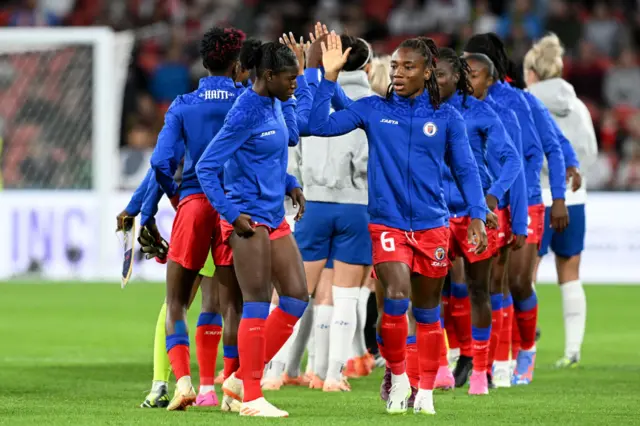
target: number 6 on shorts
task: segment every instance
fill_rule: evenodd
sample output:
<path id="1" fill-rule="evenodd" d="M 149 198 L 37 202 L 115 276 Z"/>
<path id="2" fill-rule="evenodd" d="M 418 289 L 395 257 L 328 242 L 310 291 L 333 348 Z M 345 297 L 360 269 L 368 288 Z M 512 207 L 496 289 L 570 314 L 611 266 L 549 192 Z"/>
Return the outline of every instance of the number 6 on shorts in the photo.
<path id="1" fill-rule="evenodd" d="M 395 242 L 393 237 L 388 237 L 387 239 L 387 235 L 390 233 L 388 232 L 382 232 L 380 236 L 380 240 L 383 250 L 387 252 L 391 252 L 395 251 Z"/>

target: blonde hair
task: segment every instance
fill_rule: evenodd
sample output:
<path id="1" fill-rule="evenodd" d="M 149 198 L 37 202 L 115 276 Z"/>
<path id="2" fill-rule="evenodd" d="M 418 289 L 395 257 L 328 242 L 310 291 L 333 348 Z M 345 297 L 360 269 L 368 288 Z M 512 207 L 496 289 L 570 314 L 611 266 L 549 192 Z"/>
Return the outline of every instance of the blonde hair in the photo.
<path id="1" fill-rule="evenodd" d="M 388 88 L 391 82 L 390 75 L 390 56 L 384 56 L 382 57 L 375 57 L 372 59 L 369 74 L 369 80 L 372 90 L 377 94 L 384 97 L 387 93 Z"/>
<path id="2" fill-rule="evenodd" d="M 524 64 L 523 66 L 525 73 L 529 70 L 533 70 L 540 80 L 544 80 L 561 76 L 563 69 L 563 62 L 562 58 L 564 54 L 564 49 L 557 35 L 551 33 L 536 42 L 524 57 Z"/>

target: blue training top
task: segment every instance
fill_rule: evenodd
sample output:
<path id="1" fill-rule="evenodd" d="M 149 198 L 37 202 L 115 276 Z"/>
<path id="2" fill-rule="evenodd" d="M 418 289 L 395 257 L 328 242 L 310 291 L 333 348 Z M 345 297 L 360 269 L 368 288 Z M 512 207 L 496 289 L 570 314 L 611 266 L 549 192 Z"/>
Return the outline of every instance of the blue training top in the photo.
<path id="1" fill-rule="evenodd" d="M 519 235 L 528 235 L 527 231 L 528 219 L 528 206 L 527 191 L 524 170 L 524 166 L 521 169 L 509 190 L 507 195 L 500 200 L 499 205 L 500 210 L 510 205 L 511 226 L 514 234 Z M 522 164 L 522 140 L 521 129 L 515 112 L 509 108 L 501 105 L 494 101 L 491 96 L 487 96 L 485 100 L 498 114 L 506 130 L 519 153 L 519 160 Z M 489 169 L 493 176 L 499 176 L 502 166 L 498 158 L 490 153 L 487 157 Z"/>
<path id="2" fill-rule="evenodd" d="M 286 183 L 286 173 L 288 158 L 288 146 L 298 142 L 299 134 L 294 99 L 283 103 L 276 99 L 260 96 L 251 88 L 240 96 L 229 112 L 220 131 L 213 139 L 203 154 L 196 167 L 197 176 L 207 197 L 214 207 L 227 222 L 233 223 L 241 213 L 249 214 L 256 221 L 276 229 L 284 219 L 284 190 Z M 298 88 L 308 92 L 304 76 L 298 76 Z M 220 177 L 220 172 L 224 169 L 224 191 Z M 310 94 L 305 99 L 311 99 Z"/>
<path id="3" fill-rule="evenodd" d="M 494 195 L 498 201 L 503 198 L 522 169 L 522 164 L 517 151 L 498 116 L 487 103 L 478 100 L 472 97 L 468 97 L 463 105 L 464 96 L 456 93 L 446 102 L 462 114 L 466 127 L 470 145 L 475 158 L 485 195 Z M 443 167 L 444 185 L 444 192 L 448 207 L 452 216 L 467 216 L 468 207 L 448 166 L 446 163 Z M 490 171 L 487 157 L 496 158 L 501 167 L 500 172 L 494 176 Z"/>
<path id="4" fill-rule="evenodd" d="M 369 145 L 368 179 L 369 195 L 370 222 L 408 231 L 416 231 L 448 226 L 449 213 L 444 199 L 441 166 L 447 153 L 451 156 L 453 171 L 460 182 L 463 194 L 469 205 L 469 213 L 472 218 L 486 219 L 486 206 L 477 167 L 471 151 L 462 116 L 453 108 L 445 104 L 435 111 L 426 92 L 414 99 L 404 98 L 394 94 L 388 99 L 377 96 L 362 98 L 348 105 L 346 109 L 330 114 L 330 102 L 336 87 L 336 83 L 323 79 L 317 90 L 309 119 L 309 130 L 313 136 L 335 136 L 345 134 L 357 128 L 365 129 Z"/>

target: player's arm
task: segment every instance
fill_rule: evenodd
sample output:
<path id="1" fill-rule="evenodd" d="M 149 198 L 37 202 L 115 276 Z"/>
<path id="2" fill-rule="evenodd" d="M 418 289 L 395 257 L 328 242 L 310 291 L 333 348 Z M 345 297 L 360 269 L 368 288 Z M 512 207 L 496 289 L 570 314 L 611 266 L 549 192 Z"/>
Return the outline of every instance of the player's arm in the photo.
<path id="1" fill-rule="evenodd" d="M 297 87 L 295 91 L 296 104 L 294 112 L 298 131 L 298 138 L 294 140 L 291 135 L 292 133 L 290 130 L 289 146 L 295 146 L 298 144 L 300 136 L 309 136 L 308 123 L 309 117 L 313 100 L 313 96 L 310 88 L 304 75 L 301 75 L 296 78 L 297 82 Z"/>
<path id="2" fill-rule="evenodd" d="M 152 169 L 149 169 L 146 174 L 143 180 L 134 192 L 129 202 L 123 211 L 117 215 L 117 225 L 116 230 L 119 231 L 133 223 L 132 221 L 141 211 L 148 184 L 154 178 Z"/>
<path id="3" fill-rule="evenodd" d="M 496 205 L 489 208 L 495 207 L 499 201 L 513 184 L 517 176 L 523 169 L 521 160 L 515 147 L 503 124 L 495 113 L 485 116 L 486 123 L 485 130 L 487 137 L 487 154 L 499 159 L 500 166 L 501 164 L 500 174 L 488 191 L 488 195 L 495 197 Z"/>
<path id="4" fill-rule="evenodd" d="M 225 163 L 232 157 L 251 136 L 251 125 L 240 110 L 242 108 L 232 108 L 225 120 L 223 127 L 216 135 L 205 150 L 196 166 L 196 174 L 205 194 L 213 206 L 227 222 L 232 224 L 240 215 L 240 211 L 227 200 L 220 177 Z"/>
<path id="5" fill-rule="evenodd" d="M 155 178 L 153 174 L 153 170 L 150 168 L 147 172 L 143 180 L 134 192 L 129 202 L 124 211 L 128 216 L 135 217 L 140 213 L 149 182 L 150 180 Z"/>
<path id="6" fill-rule="evenodd" d="M 458 114 L 449 119 L 447 130 L 447 153 L 451 162 L 451 171 L 459 184 L 459 188 L 469 208 L 469 215 L 471 219 L 479 219 L 486 222 L 487 206 L 484 197 L 482 186 L 477 165 L 471 149 L 465 125 L 461 116 Z"/>
<path id="7" fill-rule="evenodd" d="M 178 110 L 178 97 L 166 113 L 164 126 L 158 136 L 157 144 L 151 157 L 151 165 L 156 175 L 156 179 L 165 194 L 172 200 L 172 204 L 177 205 L 178 191 L 178 186 L 174 179 L 174 173 L 178 166 L 176 160 L 178 148 L 180 144 L 184 145 L 181 116 Z"/>
<path id="8" fill-rule="evenodd" d="M 565 198 L 566 182 L 565 183 L 566 175 L 564 157 L 552 123 L 553 120 L 544 106 L 536 103 L 535 105 L 531 105 L 531 109 L 536 128 L 539 134 L 544 154 L 546 156 L 549 168 L 549 181 L 553 200 Z"/>
<path id="9" fill-rule="evenodd" d="M 321 81 L 314 99 L 309 120 L 309 129 L 312 135 L 319 136 L 338 136 L 348 133 L 357 128 L 363 128 L 365 123 L 363 116 L 366 116 L 364 112 L 364 104 L 360 101 L 351 104 L 349 108 L 330 114 L 330 102 L 337 86 L 336 82 L 325 79 Z"/>

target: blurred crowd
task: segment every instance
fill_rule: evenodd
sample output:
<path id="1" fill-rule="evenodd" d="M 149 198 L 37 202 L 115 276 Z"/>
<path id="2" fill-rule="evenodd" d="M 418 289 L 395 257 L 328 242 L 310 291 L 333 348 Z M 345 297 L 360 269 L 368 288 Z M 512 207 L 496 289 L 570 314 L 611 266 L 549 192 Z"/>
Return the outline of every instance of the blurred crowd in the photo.
<path id="1" fill-rule="evenodd" d="M 337 31 L 364 38 L 371 42 L 377 53 L 389 53 L 402 40 L 411 35 L 429 35 L 440 45 L 460 49 L 465 40 L 474 33 L 494 31 L 504 39 L 513 58 L 520 62 L 533 41 L 551 30 L 558 35 L 566 47 L 565 77 L 590 109 L 599 140 L 600 156 L 597 165 L 589 173 L 589 188 L 613 190 L 640 190 L 640 68 L 636 47 L 640 45 L 640 0 L 581 1 L 561 0 L 221 0 L 22 0 L 4 1 L 0 13 L 0 24 L 7 26 L 69 26 L 108 25 L 117 30 L 135 30 L 136 41 L 125 90 L 121 137 L 121 145 L 125 151 L 151 150 L 162 124 L 164 112 L 174 97 L 195 87 L 203 71 L 198 55 L 197 41 L 204 30 L 214 25 L 232 25 L 245 30 L 249 35 L 273 41 L 284 31 L 291 31 L 298 35 L 308 34 L 313 22 L 320 20 Z"/>

